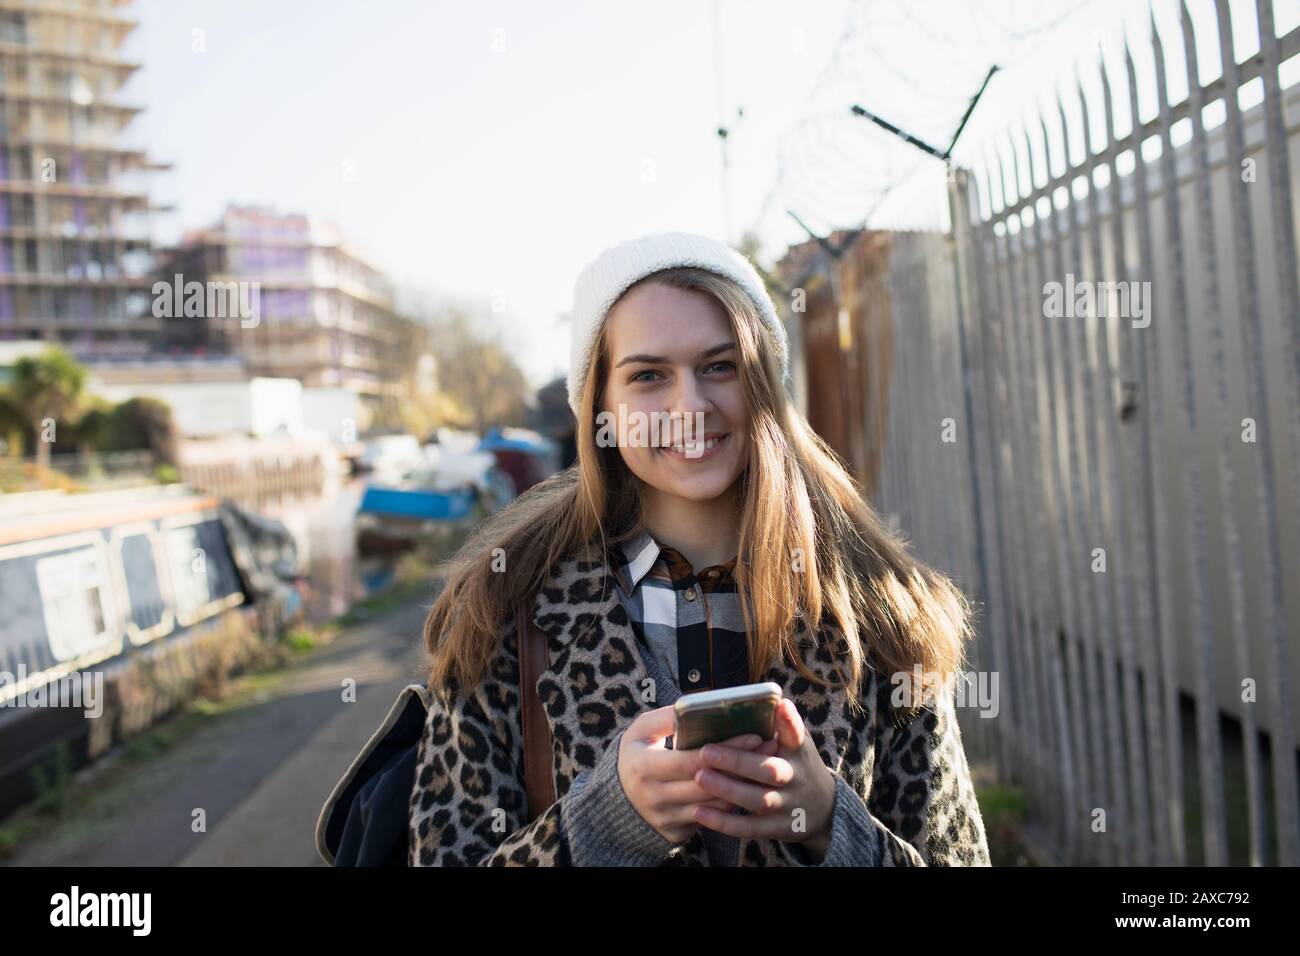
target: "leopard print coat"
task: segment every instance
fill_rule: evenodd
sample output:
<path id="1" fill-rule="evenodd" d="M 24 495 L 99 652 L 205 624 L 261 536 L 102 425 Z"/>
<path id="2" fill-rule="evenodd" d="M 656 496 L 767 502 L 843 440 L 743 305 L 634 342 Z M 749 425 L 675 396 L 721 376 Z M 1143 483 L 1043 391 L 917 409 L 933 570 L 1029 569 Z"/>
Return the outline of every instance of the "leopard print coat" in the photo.
<path id="1" fill-rule="evenodd" d="M 487 677 L 468 693 L 432 693 L 409 806 L 409 861 L 410 865 L 548 866 L 578 865 L 566 795 L 640 712 L 656 705 L 643 702 L 644 659 L 605 563 L 568 558 L 554 565 L 537 599 L 533 620 L 548 636 L 550 663 L 536 685 L 552 729 L 555 803 L 530 823 L 526 817 L 517 641 L 511 619 L 498 636 L 500 649 Z M 911 716 L 898 717 L 890 706 L 890 683 L 872 670 L 864 691 L 865 712 L 851 712 L 846 691 L 819 686 L 784 664 L 771 667 L 763 679 L 776 682 L 795 703 L 824 762 L 838 775 L 835 824 L 850 832 L 832 836 L 832 846 L 849 840 L 848 853 L 831 852 L 822 865 L 938 866 L 990 864 L 985 830 L 972 785 L 951 693 Z M 740 839 L 738 866 L 806 865 L 790 843 Z M 808 670 L 828 677 L 834 639 L 810 640 L 806 627 L 795 635 Z M 709 866 L 700 832 L 682 844 L 668 845 L 658 866 Z M 853 811 L 852 826 L 841 814 Z"/>

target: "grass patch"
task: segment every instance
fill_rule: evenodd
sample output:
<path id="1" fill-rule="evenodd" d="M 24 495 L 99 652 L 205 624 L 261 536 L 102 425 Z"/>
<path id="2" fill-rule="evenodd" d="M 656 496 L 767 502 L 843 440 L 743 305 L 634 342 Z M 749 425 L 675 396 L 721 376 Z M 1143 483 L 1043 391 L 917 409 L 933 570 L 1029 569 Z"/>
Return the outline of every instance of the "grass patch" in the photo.
<path id="1" fill-rule="evenodd" d="M 306 652 L 314 649 L 321 644 L 319 636 L 313 629 L 305 627 L 294 627 L 285 635 L 284 640 L 290 649 L 297 652 Z"/>
<path id="2" fill-rule="evenodd" d="M 167 751 L 188 735 L 209 717 L 220 712 L 220 703 L 204 697 L 196 697 L 189 701 L 183 710 L 146 731 L 126 741 L 122 746 L 122 757 L 129 762 L 139 762 L 148 760 Z"/>
<path id="3" fill-rule="evenodd" d="M 992 866 L 1016 866 L 1037 865 L 1024 839 L 1023 830 L 1029 811 L 1028 800 L 1021 788 L 999 784 L 991 783 L 977 787 L 977 797 L 988 840 Z"/>
<path id="4" fill-rule="evenodd" d="M 60 742 L 55 747 L 50 757 L 44 762 L 34 767 L 32 773 L 37 795 L 34 802 L 37 813 L 48 816 L 58 816 L 66 809 L 72 778 L 72 760 L 71 749 L 66 742 Z"/>
<path id="5" fill-rule="evenodd" d="M 13 855 L 21 843 L 27 839 L 37 826 L 33 820 L 21 820 L 0 826 L 0 861 Z"/>
<path id="6" fill-rule="evenodd" d="M 348 611 L 334 620 L 335 625 L 342 628 L 351 627 L 396 609 L 407 603 L 428 595 L 430 591 L 430 586 L 427 580 L 397 580 L 382 590 L 357 603 Z"/>

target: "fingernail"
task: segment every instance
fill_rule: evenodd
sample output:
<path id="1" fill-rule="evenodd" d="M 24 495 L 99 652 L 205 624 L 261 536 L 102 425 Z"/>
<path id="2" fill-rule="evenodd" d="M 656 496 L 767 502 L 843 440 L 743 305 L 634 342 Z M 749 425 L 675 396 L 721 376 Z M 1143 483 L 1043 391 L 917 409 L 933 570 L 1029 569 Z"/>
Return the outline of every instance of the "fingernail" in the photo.
<path id="1" fill-rule="evenodd" d="M 702 757 L 706 760 L 713 761 L 719 756 L 719 750 L 712 745 L 706 745 L 702 751 Z"/>

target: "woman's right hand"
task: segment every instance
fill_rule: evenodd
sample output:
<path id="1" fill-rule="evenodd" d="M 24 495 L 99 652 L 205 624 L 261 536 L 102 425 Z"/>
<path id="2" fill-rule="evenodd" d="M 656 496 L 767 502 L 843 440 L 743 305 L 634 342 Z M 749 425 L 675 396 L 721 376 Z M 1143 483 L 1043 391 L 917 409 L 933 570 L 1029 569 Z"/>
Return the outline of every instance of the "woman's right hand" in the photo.
<path id="1" fill-rule="evenodd" d="M 694 780 L 696 772 L 707 765 L 701 758 L 701 748 L 683 751 L 666 749 L 666 738 L 674 733 L 674 707 L 666 706 L 640 714 L 628 727 L 621 737 L 618 759 L 618 774 L 624 791 L 635 809 L 654 829 L 673 844 L 685 843 L 701 826 L 693 817 L 694 806 L 705 805 L 726 812 L 734 811 L 735 805 L 703 790 Z M 725 740 L 723 744 L 746 750 L 754 750 L 764 742 L 757 734 L 748 734 Z"/>

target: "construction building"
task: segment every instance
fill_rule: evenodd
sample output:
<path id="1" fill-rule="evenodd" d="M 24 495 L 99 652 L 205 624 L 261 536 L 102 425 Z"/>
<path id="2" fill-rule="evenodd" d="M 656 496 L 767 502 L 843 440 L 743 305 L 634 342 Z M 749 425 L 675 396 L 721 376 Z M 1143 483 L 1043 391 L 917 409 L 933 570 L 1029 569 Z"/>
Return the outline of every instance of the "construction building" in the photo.
<path id="1" fill-rule="evenodd" d="M 212 227 L 187 232 L 177 247 L 162 254 L 158 277 L 168 284 L 175 306 L 185 306 L 189 289 L 208 296 L 200 309 L 165 309 L 174 314 L 164 325 L 164 341 L 173 350 L 239 355 L 253 376 L 297 379 L 310 388 L 345 388 L 376 404 L 401 394 L 400 371 L 424 351 L 423 328 L 397 315 L 391 281 L 350 247 L 334 226 L 308 216 L 231 205 Z M 214 300 L 210 294 L 214 288 L 223 292 Z"/>
<path id="2" fill-rule="evenodd" d="M 161 325 L 151 311 L 152 259 L 149 218 L 154 209 L 142 184 L 152 171 L 168 168 L 122 143 L 123 132 L 141 108 L 118 102 L 118 91 L 140 65 L 123 59 L 118 52 L 138 21 L 120 15 L 121 0 L 61 0 L 57 3 L 0 0 L 0 340 L 44 340 L 63 345 L 82 357 L 144 355 L 153 347 Z"/>

